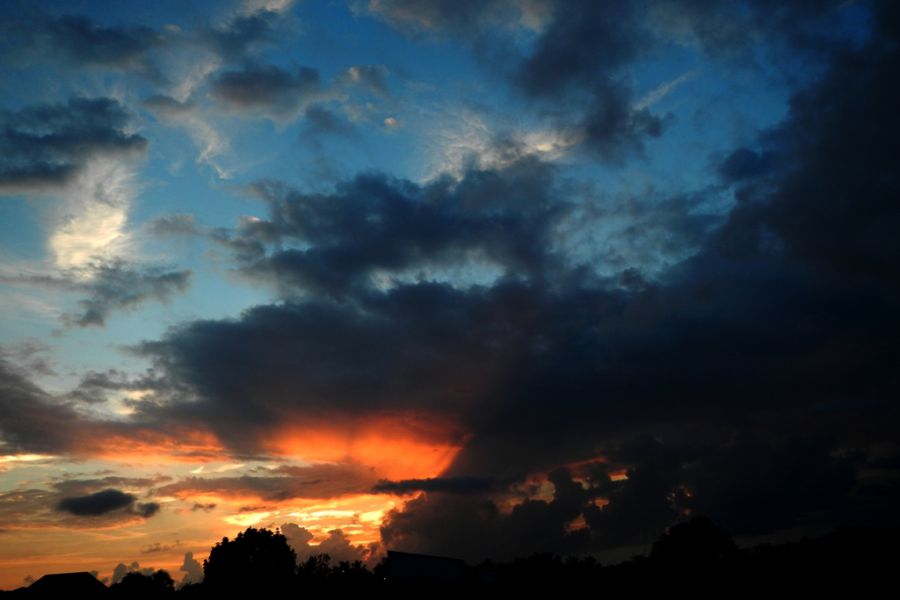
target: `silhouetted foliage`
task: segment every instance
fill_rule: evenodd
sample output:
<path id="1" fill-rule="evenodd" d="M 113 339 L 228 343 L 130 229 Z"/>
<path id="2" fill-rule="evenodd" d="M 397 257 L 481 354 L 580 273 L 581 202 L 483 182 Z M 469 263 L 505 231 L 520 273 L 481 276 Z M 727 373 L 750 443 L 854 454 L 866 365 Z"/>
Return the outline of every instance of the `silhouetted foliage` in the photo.
<path id="1" fill-rule="evenodd" d="M 238 534 L 234 540 L 224 538 L 211 549 L 209 557 L 203 561 L 204 575 L 204 585 L 212 589 L 225 590 L 240 588 L 285 588 L 292 584 L 295 578 L 297 556 L 283 534 L 265 529 L 249 528 Z"/>
<path id="2" fill-rule="evenodd" d="M 186 586 L 176 592 L 179 596 L 217 599 L 237 592 L 244 596 L 261 593 L 274 597 L 291 597 L 338 593 L 415 595 L 469 594 L 580 593 L 584 590 L 602 590 L 605 595 L 634 595 L 687 593 L 701 596 L 713 591 L 718 596 L 771 594 L 772 590 L 825 591 L 852 587 L 853 597 L 869 597 L 881 586 L 892 582 L 900 551 L 900 530 L 841 529 L 819 538 L 740 549 L 725 532 L 701 516 L 669 528 L 653 545 L 649 556 L 637 556 L 622 563 L 605 566 L 592 557 L 564 557 L 546 552 L 501 563 L 486 561 L 476 567 L 463 566 L 463 577 L 457 581 L 440 580 L 431 574 L 406 573 L 401 580 L 393 576 L 390 562 L 383 560 L 371 571 L 359 561 L 333 564 L 328 554 L 312 555 L 297 565 L 296 555 L 280 532 L 250 528 L 231 540 L 225 538 L 214 546 L 204 564 L 205 582 Z M 121 582 L 109 588 L 113 595 L 132 597 L 155 597 L 173 593 L 174 582 L 164 570 L 153 574 L 129 573 Z M 24 588 L 1 596 L 43 597 L 38 588 L 31 590 Z M 52 575 L 65 578 L 74 574 Z"/>
<path id="3" fill-rule="evenodd" d="M 702 516 L 669 528 L 652 546 L 651 559 L 666 567 L 683 569 L 706 568 L 713 567 L 734 556 L 738 549 L 729 534 L 715 525 L 707 518 Z"/>
<path id="4" fill-rule="evenodd" d="M 115 594 L 130 597 L 141 597 L 156 596 L 175 592 L 174 581 L 167 571 L 163 570 L 158 570 L 150 575 L 137 572 L 131 572 L 126 574 L 121 581 L 111 586 L 110 591 Z"/>

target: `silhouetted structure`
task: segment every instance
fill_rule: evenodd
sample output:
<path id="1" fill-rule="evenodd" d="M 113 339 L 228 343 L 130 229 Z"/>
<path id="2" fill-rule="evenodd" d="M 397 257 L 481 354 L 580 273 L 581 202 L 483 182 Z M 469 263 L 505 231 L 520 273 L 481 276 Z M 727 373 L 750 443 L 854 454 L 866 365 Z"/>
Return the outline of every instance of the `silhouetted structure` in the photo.
<path id="1" fill-rule="evenodd" d="M 397 583 L 449 583 L 458 584 L 464 582 L 467 576 L 467 567 L 464 561 L 459 559 L 393 551 L 388 551 L 387 568 L 387 576 L 389 581 Z"/>
<path id="2" fill-rule="evenodd" d="M 47 596 L 66 597 L 90 596 L 107 592 L 107 587 L 92 574 L 88 572 L 73 572 L 69 573 L 51 574 L 45 575 L 36 581 L 27 588 L 30 593 Z"/>

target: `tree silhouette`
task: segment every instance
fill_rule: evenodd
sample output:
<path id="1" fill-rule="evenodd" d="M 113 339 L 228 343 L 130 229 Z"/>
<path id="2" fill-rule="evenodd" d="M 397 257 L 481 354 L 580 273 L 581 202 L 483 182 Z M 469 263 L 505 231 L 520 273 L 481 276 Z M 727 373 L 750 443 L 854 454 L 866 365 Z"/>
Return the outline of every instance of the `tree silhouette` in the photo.
<path id="1" fill-rule="evenodd" d="M 278 531 L 273 532 L 267 529 L 256 529 L 251 527 L 236 536 L 234 540 L 225 538 L 211 549 L 209 557 L 203 561 L 204 577 L 204 585 L 215 590 L 228 590 L 253 588 L 284 589 L 292 584 L 296 570 L 296 554 L 289 545 L 285 536 Z"/>
<path id="2" fill-rule="evenodd" d="M 713 566 L 733 557 L 738 549 L 729 534 L 715 525 L 707 518 L 701 516 L 671 527 L 652 545 L 651 559 L 659 565 L 666 567 L 676 567 L 681 569 L 702 568 Z"/>
<path id="3" fill-rule="evenodd" d="M 113 593 L 129 597 L 142 597 L 157 596 L 161 594 L 170 593 L 174 592 L 174 581 L 167 571 L 163 570 L 158 570 L 150 575 L 148 575 L 138 572 L 130 572 L 125 575 L 120 582 L 116 583 L 110 588 Z"/>

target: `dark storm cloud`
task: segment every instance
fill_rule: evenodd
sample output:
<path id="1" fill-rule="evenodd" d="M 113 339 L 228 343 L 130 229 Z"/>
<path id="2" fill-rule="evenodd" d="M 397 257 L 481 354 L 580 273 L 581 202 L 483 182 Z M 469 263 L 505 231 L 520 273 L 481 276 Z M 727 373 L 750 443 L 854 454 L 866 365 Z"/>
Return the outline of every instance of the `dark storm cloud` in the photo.
<path id="1" fill-rule="evenodd" d="M 754 0 L 738 3 L 725 3 L 703 0 L 653 0 L 645 3 L 647 22 L 655 35 L 694 45 L 708 56 L 735 66 L 756 66 L 760 44 L 774 44 L 780 46 L 777 51 L 787 50 L 799 54 L 829 52 L 842 34 L 840 11 L 850 6 L 839 0 L 826 0 L 819 2 L 802 2 L 782 3 L 769 0 Z"/>
<path id="2" fill-rule="evenodd" d="M 72 400 L 79 402 L 85 400 L 76 394 L 51 395 L 30 380 L 28 373 L 0 358 L 0 454 L 32 453 L 36 454 L 84 456 L 106 451 L 111 442 L 116 441 L 120 450 L 126 440 L 141 444 L 148 440 L 158 442 L 165 434 L 155 428 L 156 424 L 97 420 L 79 412 Z M 171 381 L 161 381 L 148 372 L 147 376 L 134 379 L 129 385 L 147 385 L 141 389 L 155 389 L 161 397 L 172 391 Z M 178 425 L 169 422 L 169 427 Z"/>
<path id="3" fill-rule="evenodd" d="M 127 133 L 125 129 L 129 122 L 129 114 L 117 101 L 109 98 L 74 98 L 65 103 L 34 105 L 13 111 L 0 111 L 0 193 L 8 194 L 64 184 L 93 157 L 105 155 L 128 155 L 145 151 L 148 141 L 139 135 Z"/>
<path id="4" fill-rule="evenodd" d="M 340 186 L 336 194 L 302 194 L 278 185 L 257 184 L 256 191 L 270 204 L 270 219 L 246 224 L 230 241 L 243 244 L 238 249 L 251 249 L 261 244 L 302 243 L 307 249 L 280 248 L 257 258 L 247 255 L 246 273 L 256 276 L 272 276 L 280 285 L 294 285 L 307 291 L 339 297 L 355 289 L 372 288 L 379 272 L 395 277 L 405 272 L 482 263 L 513 275 L 538 275 L 551 267 L 554 259 L 547 251 L 554 229 L 570 207 L 553 197 L 554 173 L 550 166 L 526 160 L 504 171 L 472 171 L 459 183 L 444 179 L 424 187 L 378 175 L 362 175 Z"/>
<path id="5" fill-rule="evenodd" d="M 635 58 L 645 42 L 636 23 L 639 16 L 634 3 L 615 3 L 577 2 L 556 11 L 552 20 L 535 42 L 530 54 L 525 57 L 514 74 L 515 82 L 530 96 L 555 98 L 574 88 L 588 88 L 608 77 Z"/>
<path id="6" fill-rule="evenodd" d="M 98 517 L 119 511 L 125 512 L 145 518 L 149 518 L 158 512 L 160 505 L 156 503 L 138 503 L 136 496 L 111 488 L 88 495 L 63 498 L 57 505 L 57 510 L 81 517 Z"/>
<path id="7" fill-rule="evenodd" d="M 340 299 L 350 293 L 395 284 L 394 278 L 403 276 L 431 280 L 440 269 L 471 268 L 476 278 L 479 269 L 496 270 L 502 275 L 539 278 L 554 267 L 559 257 L 547 250 L 565 219 L 571 217 L 574 205 L 556 198 L 557 186 L 554 167 L 528 158 L 502 170 L 471 170 L 460 182 L 445 178 L 424 186 L 374 173 L 362 175 L 340 184 L 334 194 L 306 194 L 274 181 L 257 182 L 249 190 L 268 204 L 268 219 L 244 219 L 236 229 L 205 229 L 183 214 L 162 217 L 153 222 L 150 229 L 159 235 L 192 235 L 204 237 L 233 250 L 247 276 L 275 282 L 289 298 L 304 291 Z"/>
<path id="8" fill-rule="evenodd" d="M 735 534 L 757 534 L 815 523 L 896 524 L 896 516 L 875 499 L 880 493 L 896 497 L 898 470 L 881 471 L 877 487 L 859 480 L 875 450 L 896 434 L 898 420 L 892 399 L 897 392 L 892 346 L 900 333 L 892 316 L 898 305 L 897 238 L 888 232 L 897 228 L 898 121 L 894 107 L 899 99 L 897 45 L 878 38 L 859 51 L 838 52 L 821 82 L 794 96 L 787 121 L 761 136 L 757 147 L 739 149 L 723 161 L 720 172 L 736 185 L 737 204 L 726 224 L 708 241 L 705 251 L 670 273 L 664 286 L 651 285 L 630 299 L 628 311 L 640 320 L 614 319 L 615 366 L 589 387 L 606 409 L 601 421 L 586 420 L 601 429 L 614 424 L 605 437 L 635 441 L 597 445 L 596 451 L 628 469 L 628 480 L 608 483 L 604 509 L 585 503 L 581 510 L 591 547 L 645 543 L 686 509 L 709 515 Z M 579 437 L 585 411 L 568 411 L 557 402 L 536 421 L 529 413 L 539 403 L 536 398 L 511 405 L 464 450 L 448 473 L 497 472 L 514 459 L 548 457 L 561 441 L 550 431 L 566 431 L 566 438 Z M 385 525 L 384 538 L 427 553 L 450 547 L 465 557 L 481 551 L 465 541 L 465 527 L 482 530 L 506 520 L 494 514 L 495 504 L 433 493 L 414 502 Z M 570 388 L 550 384 L 540 391 L 546 397 L 568 397 Z M 646 412 L 644 417 L 610 401 L 617 393 Z M 557 537 L 565 530 L 562 517 L 542 519 Z M 596 368 L 599 348 L 581 347 Z M 535 369 L 541 380 L 523 382 L 525 388 L 547 380 L 547 373 Z M 552 423 L 561 412 L 570 422 Z"/>
<path id="9" fill-rule="evenodd" d="M 542 550 L 583 551 L 645 543 L 689 511 L 706 513 L 738 535 L 754 535 L 785 528 L 844 523 L 896 523 L 881 494 L 896 494 L 897 469 L 872 472 L 872 459 L 897 433 L 895 361 L 898 263 L 898 120 L 897 45 L 878 37 L 856 51 L 836 47 L 822 80 L 794 95 L 786 121 L 724 159 L 718 170 L 735 193 L 736 205 L 717 231 L 702 227 L 690 237 L 700 241 L 692 256 L 653 279 L 636 269 L 606 280 L 554 251 L 550 235 L 556 215 L 568 212 L 551 170 L 526 186 L 523 171 L 467 172 L 461 183 L 419 187 L 370 176 L 348 183 L 333 196 L 305 195 L 267 183 L 257 191 L 270 204 L 270 216 L 221 237 L 240 246 L 239 263 L 307 294 L 284 304 L 251 309 L 238 321 L 192 323 L 143 348 L 166 374 L 193 387 L 200 402 L 157 407 L 165 413 L 202 419 L 222 431 L 246 431 L 247 399 L 263 395 L 266 405 L 252 411 L 262 425 L 293 409 L 322 407 L 357 414 L 379 409 L 445 411 L 473 433 L 441 480 L 465 478 L 524 481 L 527 474 L 549 473 L 554 499 L 537 499 L 518 487 L 457 495 L 426 481 L 396 485 L 427 492 L 388 519 L 382 533 L 387 544 L 437 554 L 499 557 Z M 378 285 L 372 274 L 420 269 L 472 251 L 503 266 L 506 276 L 479 287 L 452 286 L 424 278 Z M 567 465 L 598 457 L 606 459 L 587 473 Z M 411 222 L 426 235 L 406 232 Z"/>
<path id="10" fill-rule="evenodd" d="M 563 470 L 555 470 L 550 477 L 556 487 L 552 500 L 526 500 L 507 512 L 502 512 L 495 503 L 483 496 L 451 494 L 435 494 L 425 495 L 407 503 L 405 510 L 391 512 L 381 530 L 383 543 L 386 547 L 415 552 L 427 552 L 439 549 L 447 555 L 478 561 L 488 558 L 500 560 L 542 552 L 566 553 L 583 552 L 588 548 L 586 530 L 567 531 L 565 525 L 577 518 L 590 495 Z"/>
<path id="11" fill-rule="evenodd" d="M 363 414 L 394 408 L 448 408 L 459 402 L 476 402 L 482 371 L 493 368 L 490 363 L 479 364 L 478 360 L 492 353 L 491 343 L 506 344 L 503 322 L 496 323 L 497 341 L 482 339 L 486 332 L 473 330 L 472 323 L 490 324 L 492 318 L 503 316 L 497 309 L 444 286 L 419 286 L 394 292 L 390 297 L 373 299 L 368 311 L 325 302 L 256 307 L 237 322 L 193 322 L 161 341 L 143 344 L 141 351 L 152 357 L 163 373 L 175 374 L 200 396 L 194 403 L 142 407 L 153 418 L 170 418 L 207 423 L 234 445 L 255 449 L 270 428 L 296 415 Z M 263 389 L 267 400 L 248 411 L 248 399 L 260 397 Z M 445 368 L 450 364 L 457 365 L 452 373 Z"/>
<path id="12" fill-rule="evenodd" d="M 166 34 L 143 26 L 101 26 L 84 16 L 76 15 L 51 16 L 43 14 L 24 3 L 13 3 L 8 6 L 0 31 L 3 35 L 3 41 L 0 47 L 0 57 L 18 61 L 39 57 L 62 62 L 68 66 L 110 68 L 138 74 L 156 80 L 162 80 L 161 75 L 151 59 L 152 52 L 170 42 Z"/>
<path id="13" fill-rule="evenodd" d="M 84 15 L 48 15 L 24 3 L 11 3 L 6 9 L 0 31 L 0 57 L 14 65 L 37 57 L 62 63 L 67 66 L 111 69 L 146 78 L 156 84 L 169 85 L 165 65 L 171 53 L 192 52 L 209 52 L 227 62 L 235 63 L 250 58 L 262 46 L 274 40 L 284 19 L 279 13 L 265 10 L 235 14 L 218 25 L 185 31 L 173 26 L 158 30 L 143 26 L 133 26 L 128 24 L 100 25 Z"/>
<path id="14" fill-rule="evenodd" d="M 379 17 L 402 28 L 412 28 L 474 39 L 478 55 L 488 67 L 505 74 L 511 84 L 536 110 L 577 143 L 578 148 L 604 162 L 620 165 L 630 158 L 642 156 L 646 142 L 663 135 L 668 117 L 652 113 L 648 108 L 637 108 L 629 71 L 635 63 L 672 43 L 693 45 L 710 58 L 736 66 L 757 66 L 759 46 L 783 52 L 786 48 L 815 57 L 829 53 L 841 35 L 839 2 L 778 4 L 763 0 L 740 3 L 708 2 L 704 0 L 648 0 L 640 2 L 523 2 L 508 1 L 463 3 L 445 2 L 380 2 L 369 7 Z M 521 29 L 528 23 L 538 31 L 529 44 L 511 43 L 503 36 L 490 40 L 481 33 L 487 28 L 516 23 Z"/>
<path id="15" fill-rule="evenodd" d="M 558 127 L 568 131 L 581 147 L 606 162 L 620 163 L 631 156 L 642 154 L 645 139 L 662 135 L 664 120 L 645 109 L 635 109 L 632 91 L 622 72 L 650 43 L 650 39 L 640 25 L 641 15 L 636 4 L 582 2 L 555 8 L 552 19 L 511 74 L 514 85 L 555 119 Z"/>
<path id="16" fill-rule="evenodd" d="M 248 65 L 240 70 L 226 71 L 216 76 L 211 83 L 211 93 L 213 98 L 228 108 L 239 111 L 261 112 L 283 117 L 289 117 L 304 104 L 314 99 L 321 89 L 321 82 L 318 70 L 307 67 L 300 67 L 290 70 L 283 69 L 274 65 Z"/>
<path id="17" fill-rule="evenodd" d="M 685 217 L 692 204 L 673 200 L 667 207 L 690 257 L 654 278 L 636 268 L 602 279 L 587 261 L 560 252 L 555 231 L 576 210 L 556 171 L 536 161 L 521 160 L 507 169 L 468 170 L 460 181 L 418 185 L 371 173 L 346 182 L 330 194 L 309 194 L 267 181 L 254 187 L 270 212 L 264 219 L 247 219 L 235 230 L 206 230 L 184 219 L 158 221 L 159 232 L 202 235 L 232 249 L 245 274 L 282 286 L 285 302 L 247 309 L 238 319 L 187 322 L 136 349 L 153 360 L 161 377 L 186 395 L 136 403 L 136 422 L 197 424 L 210 428 L 235 449 L 259 451 L 271 428 L 296 415 L 329 415 L 347 420 L 375 414 L 435 414 L 459 426 L 462 451 L 438 479 L 392 483 L 425 494 L 388 518 L 382 534 L 389 545 L 435 554 L 500 558 L 537 551 L 587 551 L 648 541 L 689 510 L 706 513 L 739 534 L 816 524 L 896 522 L 896 468 L 861 477 L 897 433 L 896 318 L 898 306 L 898 120 L 897 45 L 879 38 L 858 50 L 835 50 L 822 81 L 794 96 L 786 122 L 725 159 L 718 169 L 737 203 L 718 231 Z M 16 447 L 64 447 L 62 421 L 73 415 L 10 368 L 3 371 L 3 441 Z M 183 480 L 170 491 L 252 492 L 273 500 L 304 493 L 300 474 Z M 549 82 L 558 98 L 596 94 L 630 55 L 585 59 Z M 601 152 L 615 158 L 653 131 L 651 120 L 636 138 L 618 113 L 597 120 L 598 138 L 614 140 Z M 455 481 L 490 480 L 514 483 L 479 493 L 449 493 Z M 547 474 L 553 498 L 525 490 L 530 476 Z M 474 286 L 460 283 L 472 271 L 488 266 L 500 273 Z M 569 51 L 539 37 L 531 58 Z M 350 477 L 347 494 L 379 484 Z M 441 282 L 440 269 L 461 270 Z M 617 100 L 629 105 L 627 85 Z M 590 469 L 572 465 L 594 458 Z M 582 118 L 598 109 L 585 103 Z"/>
<path id="18" fill-rule="evenodd" d="M 157 32 L 145 27 L 104 27 L 96 25 L 86 18 L 77 16 L 65 16 L 48 22 L 40 37 L 46 36 L 46 40 L 38 41 L 45 43 L 49 52 L 78 64 L 110 66 L 122 69 L 133 69 L 149 72 L 153 69 L 147 61 L 147 53 L 163 42 L 163 37 Z"/>
<path id="19" fill-rule="evenodd" d="M 79 516 L 99 516 L 109 512 L 132 506 L 136 500 L 135 496 L 111 488 L 85 496 L 64 498 L 57 504 L 57 510 L 64 511 Z"/>
<path id="20" fill-rule="evenodd" d="M 36 286 L 67 290 L 85 295 L 78 302 L 80 311 L 70 314 L 63 314 L 62 319 L 67 325 L 80 327 L 103 326 L 112 313 L 134 309 L 151 300 L 165 302 L 178 293 L 183 292 L 188 288 L 192 272 L 188 270 L 175 271 L 157 267 L 140 267 L 119 260 L 92 265 L 89 278 L 68 276 L 34 275 L 25 274 L 0 276 L 0 283 Z"/>
<path id="21" fill-rule="evenodd" d="M 309 297 L 247 311 L 239 321 L 195 322 L 143 347 L 163 372 L 194 389 L 200 401 L 155 407 L 163 413 L 201 420 L 234 437 L 249 430 L 246 414 L 254 414 L 260 432 L 291 410 L 336 410 L 354 414 L 383 409 L 445 411 L 474 433 L 443 477 L 490 477 L 512 480 L 598 455 L 629 471 L 627 481 L 606 481 L 571 505 L 529 499 L 508 522 L 490 494 L 449 495 L 433 490 L 386 523 L 386 540 L 420 539 L 413 547 L 437 553 L 466 553 L 465 539 L 491 539 L 487 548 L 503 553 L 507 537 L 523 548 L 596 548 L 649 541 L 687 509 L 706 511 L 744 534 L 809 523 L 808 514 L 827 524 L 860 518 L 862 506 L 880 506 L 855 491 L 852 481 L 871 445 L 890 440 L 898 420 L 890 407 L 897 390 L 892 348 L 896 337 L 896 238 L 886 234 L 896 220 L 895 136 L 896 60 L 894 46 L 875 45 L 839 56 L 821 83 L 795 96 L 786 123 L 759 138 L 766 161 L 727 158 L 721 171 L 735 178 L 737 204 L 722 228 L 707 236 L 694 256 L 655 279 L 630 271 L 605 281 L 552 250 L 554 216 L 572 209 L 560 197 L 554 174 L 531 162 L 500 172 L 468 172 L 461 183 L 421 187 L 368 176 L 349 183 L 332 196 L 305 195 L 270 184 L 258 188 L 272 214 L 222 238 L 241 245 L 240 262 Z M 507 276 L 480 287 L 453 286 L 423 279 L 376 286 L 376 268 L 401 273 L 473 251 L 502 265 Z M 750 504 L 725 502 L 752 486 L 754 511 L 766 518 L 749 518 Z M 735 478 L 728 466 L 758 460 L 752 477 Z M 783 466 L 794 454 L 803 473 L 790 478 Z M 248 412 L 248 398 L 262 396 L 267 403 Z M 567 524 L 581 516 L 585 526 L 568 531 Z M 601 510 L 593 502 L 602 496 L 610 503 Z M 410 222 L 425 234 L 407 232 Z"/>
<path id="22" fill-rule="evenodd" d="M 402 495 L 420 491 L 425 492 L 474 493 L 484 493 L 496 488 L 497 484 L 491 478 L 477 477 L 457 477 L 441 478 L 413 479 L 395 481 L 381 480 L 372 488 L 372 492 Z"/>
<path id="23" fill-rule="evenodd" d="M 831 274 L 891 288 L 891 297 L 897 291 L 899 251 L 894 234 L 900 224 L 900 211 L 895 200 L 899 187 L 897 177 L 900 124 L 891 107 L 900 99 L 900 85 L 886 74 L 900 66 L 893 43 L 874 43 L 864 51 L 839 54 L 821 84 L 796 94 L 791 101 L 791 118 L 783 125 L 761 136 L 760 148 L 736 150 L 723 164 L 747 163 L 747 156 L 766 157 L 749 161 L 759 176 L 748 181 L 741 180 L 737 195 L 741 201 L 720 235 L 721 252 L 734 256 L 748 256 L 768 250 L 819 268 L 823 275 Z M 725 175 L 738 180 L 744 172 L 725 169 Z M 766 177 L 774 178 L 775 191 L 770 193 Z"/>
<path id="24" fill-rule="evenodd" d="M 3 453 L 28 452 L 52 454 L 71 446 L 77 434 L 71 428 L 80 421 L 76 412 L 66 405 L 55 402 L 52 397 L 30 381 L 27 375 L 4 360 L 0 359 L 0 449 Z"/>

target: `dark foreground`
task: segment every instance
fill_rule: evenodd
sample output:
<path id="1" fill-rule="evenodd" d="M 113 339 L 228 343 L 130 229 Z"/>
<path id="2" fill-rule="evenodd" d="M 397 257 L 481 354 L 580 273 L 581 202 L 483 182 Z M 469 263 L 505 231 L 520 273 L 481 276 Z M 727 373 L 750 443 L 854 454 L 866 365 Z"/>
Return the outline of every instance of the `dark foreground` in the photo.
<path id="1" fill-rule="evenodd" d="M 851 594 L 855 597 L 881 597 L 895 589 L 900 568 L 900 530 L 841 529 L 819 538 L 738 549 L 729 536 L 701 517 L 669 529 L 653 546 L 650 555 L 607 567 L 594 559 L 541 554 L 504 563 L 487 562 L 469 567 L 461 561 L 394 552 L 371 571 L 360 563 L 331 563 L 326 555 L 315 556 L 297 565 L 287 565 L 285 558 L 296 559 L 277 531 L 248 529 L 232 541 L 225 539 L 211 550 L 210 559 L 204 563 L 205 583 L 188 585 L 176 590 L 172 578 L 163 570 L 150 576 L 134 573 L 108 588 L 85 572 L 47 577 L 26 588 L 0 593 L 1 597 L 149 597 L 164 596 L 218 598 L 234 594 L 286 598 L 338 595 L 453 596 L 488 596 L 537 592 L 553 597 L 560 593 L 597 596 L 650 593 L 680 593 L 724 597 L 768 596 L 788 592 L 804 594 L 816 592 Z"/>

